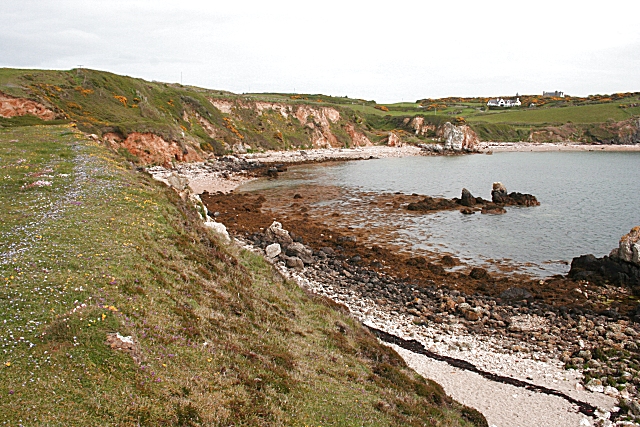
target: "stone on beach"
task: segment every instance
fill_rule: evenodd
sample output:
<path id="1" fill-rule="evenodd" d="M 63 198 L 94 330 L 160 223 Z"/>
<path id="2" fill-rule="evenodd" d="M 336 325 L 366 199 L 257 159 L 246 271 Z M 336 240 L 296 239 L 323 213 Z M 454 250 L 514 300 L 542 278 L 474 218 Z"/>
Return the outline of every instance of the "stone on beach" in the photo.
<path id="1" fill-rule="evenodd" d="M 269 241 L 279 243 L 283 248 L 287 248 L 293 241 L 288 231 L 282 228 L 282 224 L 280 222 L 274 221 L 271 225 L 265 232 L 265 236 Z"/>
<path id="2" fill-rule="evenodd" d="M 269 245 L 265 248 L 265 252 L 268 258 L 274 258 L 281 254 L 282 250 L 280 244 L 276 243 L 274 243 Z"/>
<path id="3" fill-rule="evenodd" d="M 303 262 L 300 258 L 296 257 L 287 257 L 289 256 L 285 257 L 285 265 L 289 268 L 294 269 L 301 270 L 305 267 Z"/>
<path id="4" fill-rule="evenodd" d="M 312 250 L 306 247 L 302 243 L 294 242 L 289 245 L 286 249 L 286 255 L 299 258 L 304 264 L 310 264 L 314 263 L 313 252 Z"/>

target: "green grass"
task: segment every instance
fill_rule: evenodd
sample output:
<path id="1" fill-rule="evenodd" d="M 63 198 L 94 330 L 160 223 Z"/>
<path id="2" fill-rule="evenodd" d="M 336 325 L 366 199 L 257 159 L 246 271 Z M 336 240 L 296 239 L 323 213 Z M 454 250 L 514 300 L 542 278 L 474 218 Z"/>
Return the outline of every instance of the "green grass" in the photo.
<path id="1" fill-rule="evenodd" d="M 406 102 L 385 105 L 390 111 L 381 111 L 376 101 L 312 94 L 283 94 L 267 93 L 238 95 L 224 91 L 148 81 L 89 69 L 62 71 L 38 70 L 21 70 L 2 68 L 0 72 L 0 91 L 15 96 L 37 100 L 58 113 L 61 119 L 48 124 L 75 122 L 80 130 L 101 136 L 107 133 L 115 133 L 123 137 L 135 132 L 156 134 L 185 148 L 191 146 L 205 158 L 211 153 L 218 155 L 230 153 L 241 143 L 252 152 L 271 150 L 293 150 L 310 148 L 318 130 L 318 121 L 309 115 L 307 123 L 302 123 L 292 114 L 283 115 L 278 111 L 267 109 L 261 112 L 247 106 L 256 101 L 282 103 L 294 110 L 303 105 L 316 109 L 331 107 L 340 112 L 340 121 L 330 124 L 330 130 L 342 146 L 347 147 L 352 142 L 344 128 L 349 125 L 366 134 L 373 143 L 381 143 L 390 130 L 398 132 L 405 143 L 415 144 L 435 142 L 435 135 L 417 135 L 404 121 L 419 115 L 437 125 L 463 117 L 483 140 L 502 141 L 529 141 L 531 131 L 542 130 L 550 141 L 567 138 L 544 127 L 557 127 L 570 122 L 577 128 L 571 139 L 588 143 L 614 141 L 620 138 L 613 123 L 640 116 L 640 107 L 619 108 L 639 103 L 638 93 L 555 99 L 526 96 L 522 98 L 545 104 L 538 107 L 486 111 L 484 98 L 447 98 L 435 100 L 424 100 L 420 103 Z M 34 117 L 0 118 L 0 128 L 42 124 L 46 123 Z M 223 113 L 209 102 L 213 98 L 232 102 L 232 113 Z M 426 109 L 433 104 L 439 107 L 435 110 Z"/>
<path id="2" fill-rule="evenodd" d="M 182 201 L 174 192 L 133 168 L 131 164 L 66 125 L 0 128 L 0 419 L 8 425 L 91 426 L 230 426 L 462 426 L 487 424 L 477 413 L 450 400 L 438 385 L 416 376 L 392 350 L 381 345 L 355 321 L 343 315 L 331 301 L 309 296 L 292 283 L 282 280 L 262 258 L 221 242 L 215 234 L 202 226 L 194 208 Z M 135 337 L 136 357 L 105 345 L 108 332 Z"/>
<path id="3" fill-rule="evenodd" d="M 531 109 L 527 108 L 509 111 L 489 112 L 468 117 L 467 120 L 471 122 L 503 123 L 508 124 L 560 124 L 568 122 L 579 123 L 592 123 L 605 122 L 609 120 L 622 121 L 630 118 L 634 115 L 640 114 L 640 107 L 624 109 L 618 107 L 620 103 L 613 103 L 549 108 L 544 107 Z"/>

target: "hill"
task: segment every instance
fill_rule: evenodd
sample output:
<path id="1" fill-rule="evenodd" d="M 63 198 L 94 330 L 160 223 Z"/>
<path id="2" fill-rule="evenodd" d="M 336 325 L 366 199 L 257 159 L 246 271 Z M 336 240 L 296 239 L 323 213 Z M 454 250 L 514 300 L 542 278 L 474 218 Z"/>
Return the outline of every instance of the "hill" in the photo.
<path id="1" fill-rule="evenodd" d="M 486 110 L 486 98 L 451 98 L 385 105 L 366 100 L 316 95 L 284 94 L 235 94 L 225 91 L 149 81 L 87 69 L 62 71 L 0 69 L 0 127 L 45 123 L 74 123 L 84 132 L 93 134 L 136 163 L 169 165 L 176 161 L 197 161 L 215 155 L 273 150 L 364 146 L 382 144 L 427 144 L 444 141 L 444 123 L 449 122 L 482 141 L 579 142 L 585 143 L 628 144 L 640 142 L 640 93 L 590 96 L 586 98 L 549 98 L 522 96 L 523 105 L 536 104 L 535 108 L 524 107 L 515 109 Z"/>
<path id="2" fill-rule="evenodd" d="M 382 345 L 330 300 L 306 294 L 294 284 L 279 277 L 261 257 L 223 241 L 203 225 L 197 211 L 173 191 L 132 166 L 129 162 L 68 124 L 29 125 L 34 119 L 17 119 L 0 132 L 0 332 L 2 344 L 0 419 L 12 425 L 91 426 L 195 426 L 199 425 L 242 426 L 408 426 L 487 426 L 481 414 L 448 398 L 439 386 L 408 369 L 397 353 Z M 131 107 L 124 111 L 109 99 L 109 107 L 102 117 L 120 113 L 125 119 Z"/>

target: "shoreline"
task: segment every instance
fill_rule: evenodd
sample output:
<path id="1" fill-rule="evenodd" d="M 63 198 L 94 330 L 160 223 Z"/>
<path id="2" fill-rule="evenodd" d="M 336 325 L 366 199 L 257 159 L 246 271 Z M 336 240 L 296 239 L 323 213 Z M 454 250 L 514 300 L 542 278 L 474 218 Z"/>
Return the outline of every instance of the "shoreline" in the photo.
<path id="1" fill-rule="evenodd" d="M 582 376 L 578 370 L 566 370 L 556 354 L 527 348 L 529 343 L 502 337 L 474 333 L 465 327 L 463 319 L 454 314 L 441 324 L 419 324 L 411 313 L 399 313 L 394 307 L 382 305 L 351 288 L 338 285 L 331 277 L 323 279 L 317 276 L 323 267 L 307 266 L 302 270 L 287 268 L 284 260 L 267 258 L 281 275 L 296 282 L 300 287 L 315 294 L 324 296 L 347 308 L 350 314 L 364 325 L 378 329 L 402 339 L 417 341 L 430 351 L 439 355 L 470 363 L 494 375 L 504 376 L 529 383 L 539 387 L 548 388 L 599 408 L 592 418 L 580 413 L 576 405 L 561 397 L 544 394 L 524 388 L 488 380 L 471 371 L 451 366 L 445 363 L 405 349 L 394 344 L 383 342 L 398 352 L 408 365 L 422 375 L 442 385 L 446 393 L 458 401 L 482 412 L 491 427 L 524 427 L 532 425 L 544 427 L 593 425 L 591 421 L 607 420 L 616 409 L 617 399 L 603 393 L 593 393 L 583 388 L 580 383 Z M 243 240 L 236 240 L 246 249 L 265 255 L 264 251 Z M 524 315 L 520 320 L 523 326 L 536 321 L 537 317 Z M 509 351 L 516 346 L 518 351 Z"/>
<path id="2" fill-rule="evenodd" d="M 471 363 L 485 371 L 546 387 L 601 408 L 599 418 L 607 418 L 616 411 L 617 399 L 637 398 L 637 391 L 632 383 L 621 391 L 600 382 L 601 374 L 597 374 L 598 382 L 583 381 L 582 369 L 565 369 L 565 365 L 580 365 L 586 362 L 578 357 L 583 349 L 597 349 L 604 345 L 624 349 L 640 334 L 640 326 L 626 320 L 608 317 L 588 309 L 609 291 L 591 285 L 581 293 L 575 292 L 577 284 L 569 280 L 556 278 L 543 282 L 485 276 L 477 281 L 473 274 L 439 271 L 428 261 L 391 252 L 380 247 L 364 245 L 348 230 L 326 227 L 310 216 L 305 216 L 306 194 L 292 199 L 300 213 L 297 218 L 282 219 L 283 225 L 315 258 L 296 265 L 290 261 L 294 253 L 279 254 L 269 259 L 282 275 L 296 281 L 302 287 L 316 294 L 325 296 L 348 309 L 360 322 L 407 340 L 416 339 L 434 353 Z M 576 406 L 557 396 L 548 396 L 524 390 L 513 392 L 512 385 L 495 383 L 466 370 L 458 370 L 417 354 L 404 352 L 403 356 L 410 366 L 441 383 L 440 378 L 450 381 L 445 391 L 456 399 L 481 411 L 496 427 L 519 426 L 593 425 L 594 420 L 577 413 Z M 279 215 L 269 211 L 261 212 L 264 196 L 238 193 L 227 195 L 203 195 L 202 200 L 211 212 L 217 212 L 216 220 L 226 225 L 231 235 L 245 247 L 266 256 L 266 247 L 274 241 L 266 231 Z M 502 405 L 501 401 L 514 399 L 513 394 L 520 396 L 520 401 L 512 400 L 520 412 L 514 413 L 511 405 Z M 545 406 L 552 408 L 554 416 L 538 412 Z M 624 332 L 616 337 L 624 341 L 605 341 L 614 337 L 613 330 Z M 613 360 L 602 369 L 620 369 Z M 475 392 L 468 396 L 462 384 L 470 385 Z M 594 328 L 601 328 L 605 336 L 592 334 Z M 507 295 L 519 292 L 524 294 L 513 298 Z M 417 265 L 417 269 L 407 269 L 407 265 Z M 289 205 L 289 196 L 282 203 Z"/>
<path id="3" fill-rule="evenodd" d="M 602 151 L 609 152 L 640 152 L 640 144 L 628 145 L 597 145 L 573 143 L 569 142 L 565 143 L 540 143 L 518 142 L 481 142 L 478 146 L 479 153 L 486 154 L 489 152 L 552 152 L 556 151 L 571 152 L 598 152 Z"/>
<path id="4" fill-rule="evenodd" d="M 353 277 L 359 278 L 357 266 L 348 264 L 348 257 L 331 258 L 335 264 L 307 265 L 301 272 L 287 267 L 283 257 L 270 260 L 283 276 L 296 281 L 301 287 L 348 307 L 350 314 L 363 323 L 405 339 L 416 339 L 430 350 L 471 362 L 487 371 L 558 390 L 574 398 L 601 407 L 600 420 L 609 419 L 609 413 L 616 411 L 617 397 L 630 396 L 608 387 L 592 385 L 593 392 L 585 389 L 581 382 L 582 374 L 579 370 L 565 370 L 563 360 L 573 359 L 582 345 L 582 335 L 574 331 L 593 321 L 600 327 L 630 329 L 639 334 L 637 325 L 609 319 L 589 317 L 587 323 L 583 322 L 584 316 L 571 314 L 567 319 L 546 316 L 527 309 L 527 304 L 505 305 L 509 314 L 495 317 L 489 300 L 437 286 L 436 291 L 445 290 L 439 299 L 452 306 L 428 318 L 423 314 L 386 298 L 374 299 L 363 291 L 363 284 L 354 284 Z M 508 385 L 489 382 L 468 371 L 450 367 L 421 355 L 391 345 L 405 360 L 411 368 L 441 384 L 454 399 L 480 410 L 493 427 L 522 426 L 592 425 L 596 420 L 577 413 L 576 407 L 557 397 L 545 396 L 521 389 L 520 393 Z M 210 194 L 223 193 L 229 197 L 238 186 L 259 176 L 251 172 L 249 165 L 260 162 L 278 163 L 323 162 L 342 160 L 369 159 L 375 152 L 377 157 L 396 157 L 420 154 L 420 149 L 401 150 L 386 146 L 384 150 L 355 149 L 351 150 L 322 150 L 315 155 L 286 152 L 278 152 L 256 157 L 232 156 L 221 166 L 210 162 L 195 166 L 180 165 L 175 169 L 180 175 L 192 177 L 189 182 L 192 192 L 201 187 Z M 252 241 L 223 215 L 215 219 L 226 225 L 236 241 L 248 249 L 265 255 L 264 248 Z M 461 308 L 465 304 L 482 315 L 487 322 L 506 323 L 507 329 L 500 328 L 483 330 L 485 321 L 469 321 Z M 556 338 L 551 339 L 547 350 L 542 347 L 548 343 L 540 340 L 542 333 L 560 326 L 571 338 L 557 338 L 565 347 L 556 348 Z M 401 278 L 395 276 L 393 283 L 404 286 Z M 429 293 L 421 298 L 438 298 L 438 294 Z M 516 151 L 511 144 L 503 151 Z M 257 215 L 258 210 L 249 212 L 249 217 Z M 617 423 L 601 425 L 639 425 Z M 228 206 L 246 206 L 233 202 Z M 567 148 L 563 151 L 585 151 Z"/>
<path id="5" fill-rule="evenodd" d="M 269 151 L 262 153 L 251 153 L 225 156 L 220 160 L 212 158 L 203 162 L 181 163 L 170 169 L 159 166 L 149 167 L 145 169 L 155 178 L 169 185 L 168 177 L 174 172 L 187 179 L 191 191 L 196 194 L 207 193 L 230 193 L 245 183 L 267 175 L 263 172 L 253 174 L 251 171 L 279 163 L 287 165 L 292 164 L 325 163 L 337 161 L 366 160 L 380 158 L 393 158 L 434 155 L 417 146 L 405 145 L 399 147 L 379 146 L 281 151 Z M 481 142 L 477 148 L 477 152 L 459 153 L 460 154 L 491 154 L 499 152 L 593 152 L 597 151 L 614 152 L 640 152 L 640 144 L 632 145 L 593 145 L 569 143 L 488 142 Z"/>

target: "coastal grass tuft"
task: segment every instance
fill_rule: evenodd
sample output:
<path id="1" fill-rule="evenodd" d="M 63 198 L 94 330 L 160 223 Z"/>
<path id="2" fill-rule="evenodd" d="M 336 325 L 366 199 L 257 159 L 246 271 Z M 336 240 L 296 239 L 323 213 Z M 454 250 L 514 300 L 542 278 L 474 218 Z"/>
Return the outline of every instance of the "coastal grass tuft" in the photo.
<path id="1" fill-rule="evenodd" d="M 135 168 L 130 162 L 92 141 L 69 125 L 39 125 L 0 129 L 0 419 L 10 425 L 92 426 L 197 425 L 276 426 L 456 426 L 487 425 L 482 415 L 451 400 L 437 384 L 416 376 L 392 350 L 378 343 L 373 336 L 326 299 L 308 295 L 296 285 L 281 278 L 262 257 L 223 242 L 216 234 L 203 226 L 196 210 L 172 191 Z M 135 344 L 126 350 L 112 349 L 107 343 L 108 335 L 130 336 Z"/>

